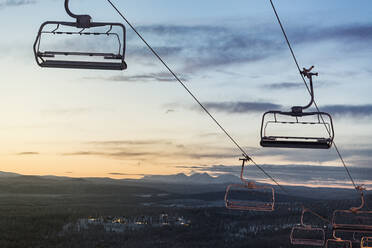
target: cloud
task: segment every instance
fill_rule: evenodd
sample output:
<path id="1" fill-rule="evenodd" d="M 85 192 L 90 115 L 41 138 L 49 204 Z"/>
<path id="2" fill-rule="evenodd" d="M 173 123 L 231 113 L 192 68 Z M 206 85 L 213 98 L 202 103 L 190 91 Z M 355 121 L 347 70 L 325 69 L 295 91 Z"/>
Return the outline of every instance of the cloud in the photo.
<path id="1" fill-rule="evenodd" d="M 104 141 L 94 141 L 86 142 L 85 144 L 97 145 L 102 146 L 112 146 L 135 145 L 150 145 L 169 144 L 167 145 L 172 144 L 172 142 L 168 140 L 108 140 Z"/>
<path id="2" fill-rule="evenodd" d="M 103 152 L 87 151 L 78 151 L 78 152 L 62 153 L 63 156 L 91 156 L 104 155 L 104 153 Z"/>
<path id="3" fill-rule="evenodd" d="M 372 107 L 371 103 L 366 105 L 327 105 L 323 107 L 321 107 L 321 111 L 329 112 L 331 115 L 342 116 L 362 117 L 364 116 L 368 117 L 372 116 Z"/>
<path id="4" fill-rule="evenodd" d="M 297 42 L 309 42 L 327 40 L 336 40 L 339 42 L 357 41 L 358 42 L 369 42 L 372 38 L 372 24 L 368 23 L 363 24 L 356 24 L 344 26 L 325 27 L 317 29 L 312 27 L 305 28 L 301 30 L 297 30 L 295 33 L 295 38 Z"/>
<path id="5" fill-rule="evenodd" d="M 22 156 L 29 155 L 38 155 L 41 153 L 37 152 L 21 152 L 19 153 L 16 154 Z"/>
<path id="6" fill-rule="evenodd" d="M 281 109 L 282 107 L 281 105 L 265 102 L 208 102 L 204 104 L 206 107 L 208 109 L 221 112 L 230 113 L 253 113 L 262 112 L 266 111 L 270 109 Z"/>
<path id="7" fill-rule="evenodd" d="M 280 83 L 276 83 L 263 85 L 263 89 L 264 88 L 275 90 L 297 89 L 298 88 L 304 87 L 303 84 L 299 83 L 286 82 L 282 82 Z"/>
<path id="8" fill-rule="evenodd" d="M 262 25 L 258 28 L 253 27 L 243 31 L 238 23 L 234 26 L 198 25 L 153 25 L 139 26 L 138 28 L 157 53 L 168 63 L 176 66 L 175 70 L 191 76 L 209 69 L 225 69 L 230 65 L 251 63 L 279 56 L 287 49 L 280 32 L 272 32 L 272 25 Z M 371 47 L 371 24 L 354 24 L 356 25 L 324 27 L 320 28 L 297 26 L 291 28 L 291 38 L 296 44 L 322 42 L 330 40 L 350 47 L 350 41 L 364 42 L 365 46 L 359 46 L 359 49 Z M 152 53 L 148 49 L 136 36 L 128 34 L 126 57 L 128 63 L 142 64 L 154 68 L 155 63 L 159 65 Z M 123 75 L 110 77 L 92 78 L 121 82 L 171 82 L 175 80 L 170 74 L 162 72 L 155 73 L 143 73 L 132 75 Z M 272 89 L 285 89 L 298 87 L 290 82 L 265 85 Z M 93 42 L 92 50 L 102 46 Z M 189 79 L 180 76 L 183 81 Z"/>
<path id="9" fill-rule="evenodd" d="M 112 173 L 108 173 L 108 175 L 121 176 L 144 176 L 147 174 L 131 174 L 125 173 L 111 172 Z"/>
<path id="10" fill-rule="evenodd" d="M 156 73 L 140 74 L 129 76 L 120 75 L 107 78 L 107 80 L 111 81 L 122 82 L 147 82 L 151 81 L 166 82 L 173 82 L 177 80 L 170 74 L 161 72 L 162 73 Z M 186 81 L 186 78 L 180 77 L 181 81 Z"/>
<path id="11" fill-rule="evenodd" d="M 213 158 L 217 159 L 226 158 L 231 158 L 236 157 L 236 154 L 229 152 L 222 153 L 217 151 L 218 152 L 193 152 L 191 151 L 187 152 L 178 150 L 173 148 L 173 151 L 157 151 L 156 149 L 152 150 L 150 149 L 139 151 L 135 149 L 128 148 L 123 148 L 116 151 L 110 151 L 106 152 L 102 151 L 79 151 L 75 152 L 63 153 L 60 155 L 67 156 L 100 156 L 113 158 L 118 159 L 133 159 L 133 158 L 137 159 L 141 158 L 146 159 L 156 159 L 161 158 L 174 159 L 176 160 L 180 158 L 186 159 L 184 158 L 199 160 L 205 158 Z"/>
<path id="12" fill-rule="evenodd" d="M 269 110 L 277 110 L 290 111 L 290 107 L 272 103 L 268 102 L 247 102 L 238 101 L 234 102 L 208 102 L 204 103 L 207 109 L 212 110 L 219 112 L 238 114 L 255 113 L 262 113 Z M 329 113 L 334 116 L 341 117 L 372 117 L 372 104 L 367 104 L 365 105 L 325 105 L 319 107 L 321 111 Z M 191 109 L 199 111 L 199 108 L 191 107 Z M 309 111 L 316 111 L 314 108 Z M 170 104 L 166 106 L 171 106 Z"/>
<path id="13" fill-rule="evenodd" d="M 111 152 L 91 151 L 81 151 L 66 153 L 62 153 L 63 156 L 104 156 L 108 157 L 125 158 L 142 157 L 152 155 L 152 156 L 157 155 L 159 155 L 155 152 L 138 152 L 127 149 L 122 149 L 118 152 Z"/>
<path id="14" fill-rule="evenodd" d="M 284 184 L 299 184 L 328 185 L 351 186 L 351 183 L 343 167 L 304 165 L 269 165 L 261 165 L 269 174 Z M 207 172 L 211 174 L 219 174 L 223 173 L 228 174 L 239 174 L 241 169 L 240 165 L 235 166 L 219 165 L 215 165 L 211 166 L 206 166 L 195 168 L 192 166 L 188 167 L 200 172 Z M 355 167 L 351 167 L 350 170 L 357 183 L 364 183 L 372 187 L 372 168 Z M 244 177 L 249 179 L 258 181 L 267 180 L 266 176 L 259 171 L 255 166 L 247 166 L 245 169 Z"/>
<path id="15" fill-rule="evenodd" d="M 173 109 L 167 109 L 165 113 L 168 114 L 175 112 L 175 110 Z"/>
<path id="16" fill-rule="evenodd" d="M 191 144 L 187 145 L 174 143 L 168 140 L 116 140 L 84 142 L 85 150 L 67 152 L 61 153 L 62 156 L 97 156 L 122 160 L 137 160 L 139 159 L 153 162 L 156 161 L 165 160 L 169 161 L 172 160 L 176 161 L 180 159 L 185 159 L 192 160 L 229 158 L 237 156 L 234 147 L 224 147 L 199 144 Z"/>
<path id="17" fill-rule="evenodd" d="M 217 137 L 221 135 L 221 133 L 215 132 L 212 132 L 208 133 L 203 133 L 198 136 L 202 138 L 211 137 Z"/>
<path id="18" fill-rule="evenodd" d="M 238 63 L 248 63 L 266 59 L 272 56 L 280 54 L 283 50 L 287 48 L 280 33 L 271 31 L 272 27 L 271 25 L 262 26 L 245 30 L 226 26 L 219 26 L 197 25 L 192 26 L 180 25 L 151 25 L 139 27 L 140 32 L 146 35 L 161 56 L 175 57 L 182 61 L 184 70 L 191 73 L 202 69 L 221 66 L 222 65 L 226 66 Z M 298 44 L 312 42 L 320 42 L 331 40 L 350 46 L 350 41 L 355 41 L 362 42 L 369 46 L 372 39 L 372 24 L 357 24 L 345 26 L 315 27 L 302 27 L 298 26 L 292 27 L 291 34 L 291 39 Z M 137 51 L 133 50 L 127 57 L 133 56 L 141 57 L 149 55 L 148 51 L 145 53 L 142 48 Z"/>
<path id="19" fill-rule="evenodd" d="M 7 7 L 20 6 L 25 5 L 37 3 L 36 2 L 35 0 L 1 0 L 0 3 L 0 8 Z"/>
<path id="20" fill-rule="evenodd" d="M 306 149 L 289 149 L 267 148 L 264 149 L 252 149 L 248 150 L 248 154 L 253 154 L 254 157 L 263 157 L 280 158 L 277 160 L 282 160 L 289 161 L 296 164 L 301 163 L 319 164 L 326 163 L 335 163 L 340 164 L 338 155 L 332 147 L 330 150 Z M 347 165 L 357 166 L 361 167 L 365 167 L 372 166 L 370 162 L 372 158 L 372 148 L 358 148 L 350 146 L 352 148 L 343 148 L 339 147 L 341 153 Z"/>
<path id="21" fill-rule="evenodd" d="M 276 39 L 271 39 L 266 35 L 257 35 L 250 32 L 243 32 L 242 30 L 220 26 L 196 25 L 192 26 L 180 25 L 151 25 L 139 27 L 139 31 L 148 37 L 152 45 L 157 52 L 168 59 L 175 58 L 182 63 L 183 70 L 191 73 L 205 68 L 244 62 L 252 62 L 266 58 L 278 52 L 280 46 L 285 47 Z M 146 57 L 147 61 L 150 54 L 142 44 L 140 49 L 134 49 L 128 50 L 128 59 L 132 56 L 136 58 Z M 135 43 L 137 40 L 129 40 L 128 43 Z M 128 46 L 134 47 L 139 44 L 128 44 Z"/>

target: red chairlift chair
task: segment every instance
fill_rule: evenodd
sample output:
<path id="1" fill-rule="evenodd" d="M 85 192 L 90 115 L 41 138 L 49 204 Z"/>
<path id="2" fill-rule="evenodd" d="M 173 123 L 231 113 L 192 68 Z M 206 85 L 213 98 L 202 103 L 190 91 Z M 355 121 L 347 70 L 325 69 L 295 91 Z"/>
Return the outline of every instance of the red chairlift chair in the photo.
<path id="1" fill-rule="evenodd" d="M 340 238 L 336 237 L 335 232 L 333 232 L 333 237 L 332 239 L 328 239 L 326 243 L 325 248 L 352 248 L 352 242 L 349 240 L 344 240 Z"/>
<path id="2" fill-rule="evenodd" d="M 308 225 L 304 224 L 304 216 L 306 212 L 313 213 L 313 212 L 305 208 L 303 208 L 300 225 L 296 226 L 293 227 L 291 231 L 290 237 L 290 241 L 292 245 L 299 245 L 316 246 L 323 247 L 325 243 L 325 232 L 323 228 L 315 227 L 310 226 L 312 225 Z"/>
<path id="3" fill-rule="evenodd" d="M 361 205 L 357 207 L 353 207 L 348 210 L 335 210 L 333 213 L 332 222 L 332 226 L 334 231 L 346 232 L 361 233 L 372 233 L 372 211 L 366 210 L 362 210 L 365 204 L 364 195 L 364 189 L 361 185 L 356 188 L 360 191 L 361 199 Z"/>
<path id="4" fill-rule="evenodd" d="M 361 240 L 361 248 L 372 248 L 372 237 L 363 237 Z"/>
<path id="5" fill-rule="evenodd" d="M 246 180 L 243 176 L 245 163 L 251 159 L 247 157 L 239 159 L 242 163 L 240 178 L 243 184 L 234 184 L 228 185 L 225 195 L 225 206 L 229 209 L 251 211 L 273 211 L 275 203 L 275 192 L 273 187 L 262 185 L 255 185 L 257 183 Z M 270 201 L 264 201 L 260 198 L 266 198 L 266 196 L 270 196 L 266 200 Z"/>

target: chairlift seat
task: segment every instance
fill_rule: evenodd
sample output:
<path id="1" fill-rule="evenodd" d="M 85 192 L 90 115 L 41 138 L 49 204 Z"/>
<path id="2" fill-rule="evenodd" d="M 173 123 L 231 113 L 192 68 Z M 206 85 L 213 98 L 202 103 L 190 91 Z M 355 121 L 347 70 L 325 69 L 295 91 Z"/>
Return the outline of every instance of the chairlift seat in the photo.
<path id="1" fill-rule="evenodd" d="M 66 61 L 50 60 L 46 60 L 40 63 L 40 67 L 57 68 L 78 69 L 89 69 L 110 70 L 123 70 L 127 68 L 127 67 L 126 63 L 103 62 L 99 62 L 77 61 Z"/>
<path id="2" fill-rule="evenodd" d="M 302 138 L 294 137 L 272 136 L 266 137 L 268 136 L 263 136 L 259 144 L 263 147 L 272 147 L 291 148 L 295 148 L 316 149 L 329 149 L 332 145 L 332 140 L 330 139 L 318 138 L 312 138 L 304 137 L 302 141 L 296 140 L 290 140 L 297 138 L 297 139 L 301 139 Z"/>
<path id="3" fill-rule="evenodd" d="M 56 57 L 56 55 L 66 55 L 64 56 L 72 55 L 79 56 L 102 57 L 105 59 L 116 59 L 121 60 L 123 55 L 111 53 L 99 53 L 89 52 L 91 53 L 85 52 L 62 52 L 50 51 L 46 51 L 44 52 L 38 52 L 37 56 L 41 57 L 52 58 Z"/>
<path id="4" fill-rule="evenodd" d="M 53 68 L 82 69 L 114 70 L 123 70 L 127 69 L 127 65 L 125 61 L 126 33 L 125 26 L 120 23 L 91 22 L 88 27 L 81 29 L 77 23 L 73 22 L 69 22 L 47 21 L 42 24 L 37 35 L 34 45 L 34 53 L 36 62 L 40 67 Z M 76 35 L 77 37 L 81 37 L 81 35 L 96 35 L 115 36 L 118 42 L 118 49 L 116 53 L 93 52 L 60 51 L 42 51 L 41 44 L 42 34 L 65 35 Z M 88 32 L 83 30 L 96 27 L 107 27 L 107 32 Z M 72 32 L 68 31 L 68 32 L 57 31 L 61 26 L 71 27 L 74 28 L 79 28 L 80 31 Z M 113 27 L 119 28 L 122 31 L 118 33 L 112 31 Z M 62 56 L 67 56 L 71 57 L 71 60 L 59 59 Z M 56 27 L 50 30 L 44 30 L 47 25 Z M 87 58 L 87 61 L 80 59 L 83 57 Z M 94 61 L 92 57 L 96 58 Z M 123 33 L 120 36 L 119 33 Z"/>
<path id="5" fill-rule="evenodd" d="M 353 233 L 357 232 L 362 233 L 372 233 L 372 211 L 360 211 L 354 212 L 350 210 L 337 210 L 333 212 L 332 225 L 334 231 L 349 232 L 353 232 Z"/>
<path id="6" fill-rule="evenodd" d="M 244 178 L 244 170 L 246 162 L 250 161 L 249 157 L 244 154 L 244 158 L 240 158 L 239 160 L 242 161 L 242 165 L 240 174 L 240 178 L 243 184 L 234 184 L 228 185 L 226 191 L 224 200 L 226 208 L 235 210 L 256 211 L 273 211 L 275 203 L 275 191 L 273 187 L 263 185 L 259 185 Z M 263 198 L 267 198 L 263 200 Z"/>
<path id="7" fill-rule="evenodd" d="M 273 188 L 268 186 L 257 186 L 251 187 L 246 184 L 232 184 L 227 187 L 225 195 L 225 204 L 226 208 L 235 210 L 254 211 L 274 211 L 274 206 L 275 199 L 274 197 L 275 193 Z M 257 198 L 260 196 L 256 195 L 252 196 L 253 199 L 235 199 L 232 196 L 234 191 L 240 191 L 241 195 L 247 196 L 248 192 L 253 192 L 256 190 L 266 190 L 270 195 L 269 201 L 261 201 Z M 259 194 L 261 192 L 254 192 Z"/>
<path id="8" fill-rule="evenodd" d="M 325 243 L 325 233 L 324 229 L 320 228 L 316 228 L 309 226 L 294 226 L 291 231 L 290 240 L 292 245 L 304 245 L 315 246 L 319 246 L 323 247 Z"/>
<path id="9" fill-rule="evenodd" d="M 323 112 L 309 112 L 300 114 L 291 112 L 273 111 L 267 111 L 262 118 L 261 133 L 261 137 L 260 144 L 262 147 L 283 148 L 294 148 L 317 149 L 327 149 L 331 148 L 333 141 L 334 137 L 334 133 L 333 124 L 331 116 L 327 113 Z M 292 125 L 296 124 L 307 125 L 326 125 L 327 129 L 329 132 L 329 137 L 313 137 L 285 136 L 267 135 L 267 126 L 273 124 L 279 124 Z M 299 119 L 306 116 L 315 116 L 318 118 L 318 122 L 300 121 Z M 281 121 L 277 119 L 281 116 L 293 117 L 297 121 Z M 321 120 L 325 116 L 328 122 L 323 123 Z M 273 120 L 268 120 L 266 119 L 270 114 L 273 118 Z"/>
<path id="10" fill-rule="evenodd" d="M 328 239 L 326 243 L 325 248 L 352 248 L 352 242 L 350 240 L 334 239 Z"/>

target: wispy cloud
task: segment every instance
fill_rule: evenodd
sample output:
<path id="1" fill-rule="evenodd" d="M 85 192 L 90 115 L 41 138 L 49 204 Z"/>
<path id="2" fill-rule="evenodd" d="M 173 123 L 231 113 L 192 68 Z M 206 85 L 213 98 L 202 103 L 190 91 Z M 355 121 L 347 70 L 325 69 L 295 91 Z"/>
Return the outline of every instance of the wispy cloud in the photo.
<path id="1" fill-rule="evenodd" d="M 238 101 L 234 102 L 209 102 L 203 103 L 207 108 L 214 111 L 235 114 L 258 113 L 263 113 L 269 110 L 277 110 L 290 111 L 290 106 L 285 106 L 273 103 L 267 102 L 249 102 Z M 320 110 L 329 113 L 334 116 L 341 118 L 346 117 L 372 117 L 372 104 L 360 105 L 346 105 L 328 105 L 320 106 Z M 191 109 L 199 111 L 199 109 L 194 107 L 190 107 Z M 311 109 L 311 111 L 316 111 L 315 109 Z"/>
<path id="2" fill-rule="evenodd" d="M 22 156 L 33 155 L 38 155 L 41 153 L 37 152 L 21 152 L 19 153 L 16 154 Z"/>
<path id="3" fill-rule="evenodd" d="M 270 109 L 282 109 L 281 105 L 265 102 L 208 102 L 204 104 L 208 109 L 221 112 L 232 113 L 253 113 L 262 112 L 266 111 Z"/>
<path id="4" fill-rule="evenodd" d="M 165 114 L 169 114 L 175 112 L 175 110 L 173 109 L 167 109 L 165 112 Z"/>
<path id="5" fill-rule="evenodd" d="M 116 140 L 96 141 L 91 141 L 84 143 L 86 144 L 102 146 L 124 146 L 128 145 L 132 146 L 143 145 L 156 145 L 163 144 L 168 145 L 172 144 L 172 141 L 168 140 L 164 140 L 158 139 L 160 140 Z"/>
<path id="6" fill-rule="evenodd" d="M 174 149 L 170 151 L 159 151 L 155 149 L 153 150 L 150 149 L 146 150 L 137 151 L 134 149 L 119 149 L 116 151 L 111 151 L 106 152 L 102 151 L 82 151 L 63 153 L 60 155 L 67 156 L 100 156 L 112 158 L 117 159 L 124 159 L 122 160 L 131 159 L 153 159 L 164 158 L 177 160 L 178 159 L 192 159 L 199 160 L 205 158 L 212 158 L 216 159 L 225 158 L 231 158 L 236 157 L 236 154 L 229 152 L 222 153 L 217 151 L 215 152 L 200 152 L 194 151 L 196 152 L 191 151 L 187 152 L 182 151 L 178 151 Z"/>
<path id="7" fill-rule="evenodd" d="M 32 4 L 36 3 L 36 0 L 1 0 L 0 3 L 0 8 L 6 7 L 19 6 L 25 5 Z"/>
<path id="8" fill-rule="evenodd" d="M 303 165 L 267 165 L 261 165 L 269 174 L 284 184 L 305 184 L 303 183 L 314 185 L 329 185 L 350 186 L 351 184 L 343 167 L 325 166 Z M 221 165 L 215 165 L 211 166 L 202 166 L 198 167 L 192 166 L 184 166 L 184 168 L 192 169 L 198 172 L 207 172 L 211 174 L 234 174 L 238 175 L 241 169 L 240 165 L 233 166 Z M 358 183 L 364 183 L 372 187 L 372 168 L 352 167 L 350 169 L 354 177 Z M 246 166 L 244 176 L 249 179 L 258 181 L 267 180 L 266 176 L 262 174 L 259 170 L 253 166 Z"/>
<path id="9" fill-rule="evenodd" d="M 368 117 L 372 116 L 372 107 L 371 103 L 366 105 L 328 105 L 321 108 L 322 111 L 328 112 L 331 114 L 339 116 L 347 116 L 360 117 L 364 117 L 362 116 Z"/>
<path id="10" fill-rule="evenodd" d="M 281 43 L 274 39 L 270 39 L 270 37 L 257 35 L 232 28 L 221 26 L 198 25 L 194 26 L 178 25 L 151 25 L 139 27 L 140 32 L 144 33 L 152 43 L 156 51 L 162 56 L 170 58 L 176 58 L 182 64 L 183 70 L 191 73 L 205 68 L 244 62 L 252 62 L 266 58 L 276 53 Z M 137 50 L 128 51 L 128 58 L 132 57 L 136 57 L 150 56 L 144 47 Z M 130 43 L 135 41 L 128 41 Z"/>
<path id="11" fill-rule="evenodd" d="M 120 149 L 120 151 L 112 152 L 91 151 L 81 151 L 66 153 L 62 153 L 63 156 L 102 156 L 116 158 L 121 158 L 126 159 L 142 157 L 155 156 L 159 155 L 156 151 L 150 152 L 138 152 L 133 149 Z"/>
<path id="12" fill-rule="evenodd" d="M 274 148 L 270 149 L 266 148 L 267 149 L 257 149 L 252 151 L 255 156 L 270 157 L 277 157 L 283 160 L 290 161 L 294 163 L 310 163 L 314 164 L 325 163 L 329 162 L 338 161 L 339 157 L 338 157 L 337 153 L 331 150 L 322 150 L 290 149 L 282 149 Z M 352 164 L 359 166 L 368 166 L 371 164 L 359 163 L 358 164 L 358 160 L 372 160 L 372 148 L 341 148 L 342 155 L 346 162 Z"/>
<path id="13" fill-rule="evenodd" d="M 239 26 L 231 26 L 195 25 L 191 26 L 183 25 L 149 25 L 138 27 L 139 31 L 146 37 L 158 54 L 168 62 L 177 65 L 177 71 L 182 72 L 180 78 L 184 81 L 188 80 L 182 73 L 186 74 L 190 77 L 197 73 L 211 69 L 215 70 L 238 64 L 252 63 L 279 56 L 287 48 L 279 32 L 272 32 L 272 25 L 262 25 L 258 28 L 251 28 L 247 30 L 241 30 Z M 296 44 L 320 42 L 331 40 L 346 46 L 350 46 L 350 41 L 354 42 L 358 41 L 365 44 L 358 49 L 371 47 L 371 34 L 372 24 L 354 24 L 356 25 L 325 27 L 318 28 L 294 26 L 290 28 L 291 38 Z M 97 79 L 120 82 L 171 82 L 175 80 L 170 74 L 162 72 L 153 72 L 151 73 L 142 73 L 131 75 L 123 75 L 108 77 L 85 78 L 90 80 Z M 129 63 L 132 59 L 136 63 L 154 67 L 153 54 L 133 35 L 128 35 L 128 48 L 126 56 Z M 277 89 L 284 89 L 301 87 L 301 84 L 295 84 L 291 82 L 283 82 L 276 84 L 267 84 L 266 88 Z M 92 47 L 98 44 L 91 44 Z"/>
<path id="14" fill-rule="evenodd" d="M 263 85 L 263 88 L 271 89 L 272 90 L 282 90 L 291 89 L 295 89 L 299 88 L 304 87 L 301 83 L 285 82 L 280 82 L 282 83 L 275 83 Z"/>
<path id="15" fill-rule="evenodd" d="M 179 167 L 179 161 L 191 161 L 201 163 L 205 161 L 223 161 L 226 159 L 235 159 L 239 156 L 239 152 L 234 147 L 227 144 L 225 146 L 210 144 L 179 144 L 166 140 L 141 140 L 137 141 L 125 140 L 119 141 L 96 141 L 83 143 L 83 150 L 63 152 L 59 155 L 65 156 L 92 156 L 101 157 L 109 159 L 135 161 L 139 160 L 148 162 L 152 164 L 157 164 L 165 161 L 172 163 L 176 160 Z M 267 148 L 263 149 L 256 147 L 244 147 L 247 153 L 258 159 L 265 158 L 276 159 L 280 161 L 287 161 L 294 164 L 321 164 L 338 163 L 338 158 L 337 153 L 332 150 L 282 149 L 274 148 Z M 344 160 L 349 164 L 353 166 L 366 167 L 370 166 L 370 161 L 372 158 L 372 148 L 368 146 L 356 147 L 358 146 L 350 146 L 348 147 L 340 147 Z M 260 144 L 257 139 L 257 146 Z M 196 166 L 194 169 L 200 169 Z"/>
<path id="16" fill-rule="evenodd" d="M 297 28 L 294 32 L 293 38 L 297 42 L 319 42 L 325 40 L 335 40 L 338 42 L 350 42 L 350 41 L 366 43 L 372 39 L 372 23 L 366 23 L 364 24 L 356 24 L 344 26 L 323 27 L 321 28 L 308 27 L 301 29 Z"/>
<path id="17" fill-rule="evenodd" d="M 63 153 L 60 155 L 67 156 L 91 156 L 104 155 L 106 154 L 102 152 L 90 151 L 78 151 L 76 152 Z"/>
<path id="18" fill-rule="evenodd" d="M 110 172 L 112 173 L 108 173 L 108 175 L 119 176 L 144 176 L 147 174 L 132 174 L 124 173 L 114 172 Z"/>
<path id="19" fill-rule="evenodd" d="M 147 74 L 140 74 L 129 76 L 124 76 L 124 75 L 109 77 L 108 80 L 119 82 L 147 82 L 151 81 L 166 82 L 172 82 L 176 80 L 171 74 L 167 73 L 149 73 Z M 186 78 L 180 77 L 181 81 L 186 81 Z"/>
<path id="20" fill-rule="evenodd" d="M 189 145 L 180 144 L 167 140 L 120 140 L 114 141 L 109 140 L 107 141 L 92 141 L 83 143 L 85 150 L 67 152 L 61 153 L 62 156 L 98 156 L 112 159 L 127 160 L 144 160 L 148 161 L 161 160 L 175 161 L 180 159 L 191 160 L 200 160 L 208 158 L 215 159 L 236 157 L 236 152 L 233 152 L 233 148 L 229 147 L 227 148 L 201 144 L 187 144 Z"/>
<path id="21" fill-rule="evenodd" d="M 193 26 L 171 25 L 158 25 L 152 26 L 145 26 L 139 27 L 140 31 L 148 36 L 155 45 L 162 49 L 157 49 L 162 56 L 177 57 L 183 64 L 184 70 L 191 73 L 202 69 L 221 66 L 222 65 L 226 66 L 238 63 L 247 63 L 262 60 L 278 54 L 287 48 L 283 42 L 280 33 L 271 32 L 271 26 L 260 26 L 260 29 L 250 29 L 246 31 L 226 26 L 215 26 L 201 25 Z M 351 45 L 347 42 L 354 41 L 362 42 L 368 47 L 372 38 L 372 24 L 353 24 L 355 25 L 343 26 L 321 27 L 322 28 L 294 26 L 290 29 L 291 37 L 297 44 L 312 42 L 322 42 L 327 40 L 331 40 L 346 45 Z M 148 56 L 149 54 L 141 49 L 137 51 L 133 51 L 127 56 Z"/>

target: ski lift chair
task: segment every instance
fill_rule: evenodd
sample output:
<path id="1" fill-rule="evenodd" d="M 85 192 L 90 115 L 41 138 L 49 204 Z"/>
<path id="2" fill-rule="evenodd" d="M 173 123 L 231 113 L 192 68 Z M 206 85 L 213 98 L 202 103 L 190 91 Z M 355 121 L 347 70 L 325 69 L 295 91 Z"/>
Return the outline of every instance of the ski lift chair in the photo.
<path id="1" fill-rule="evenodd" d="M 356 189 L 360 191 L 361 197 L 361 205 L 357 207 L 353 207 L 348 210 L 336 210 L 333 212 L 332 225 L 334 231 L 346 232 L 361 233 L 372 233 L 372 211 L 361 211 L 365 204 L 364 194 L 363 192 L 364 188 L 361 186 L 357 186 Z"/>
<path id="2" fill-rule="evenodd" d="M 240 159 L 242 163 L 240 178 L 243 184 L 234 184 L 228 185 L 225 195 L 225 204 L 226 208 L 231 209 L 237 210 L 256 211 L 273 211 L 275 203 L 275 192 L 273 187 L 262 185 L 257 185 L 253 182 L 246 180 L 243 176 L 245 163 L 251 159 L 247 156 Z"/>
<path id="3" fill-rule="evenodd" d="M 311 100 L 309 104 L 305 106 L 293 106 L 290 112 L 278 111 L 276 110 L 268 111 L 263 114 L 261 128 L 261 138 L 260 145 L 263 147 L 294 148 L 323 149 L 329 149 L 332 145 L 334 137 L 334 132 L 333 123 L 331 115 L 325 112 L 302 112 L 314 103 L 314 92 L 312 78 L 314 76 L 318 76 L 318 73 L 311 73 L 311 70 L 315 67 L 313 66 L 308 69 L 303 68 L 302 74 L 310 80 L 310 88 Z M 268 126 L 276 126 L 279 124 L 286 125 L 290 125 L 298 127 L 298 125 L 324 125 L 327 130 L 328 136 L 324 137 L 304 136 L 296 136 L 282 135 L 280 136 L 271 134 L 267 134 L 267 130 Z M 301 121 L 301 117 L 316 117 L 316 121 Z M 288 121 L 284 121 L 280 118 L 289 118 L 294 120 Z"/>
<path id="4" fill-rule="evenodd" d="M 124 60 L 125 56 L 126 36 L 125 26 L 120 23 L 98 22 L 91 22 L 91 17 L 88 15 L 77 15 L 72 13 L 69 8 L 69 0 L 65 0 L 65 9 L 68 15 L 76 19 L 76 22 L 56 21 L 48 21 L 43 23 L 40 28 L 33 46 L 34 54 L 37 64 L 42 67 L 55 68 L 84 69 L 117 70 L 123 70 L 127 68 L 127 64 Z M 117 51 L 101 52 L 71 51 L 62 50 L 58 51 L 44 51 L 42 48 L 42 37 L 47 34 L 58 35 L 65 35 L 76 36 L 76 39 L 87 36 L 92 36 L 113 37 L 117 42 Z M 76 31 L 62 31 L 63 26 L 65 28 L 76 28 Z M 95 28 L 105 29 L 105 31 L 97 32 Z M 117 29 L 121 32 L 114 32 L 113 28 Z M 67 57 L 72 60 L 66 60 Z"/>
<path id="5" fill-rule="evenodd" d="M 304 214 L 307 212 L 313 213 L 311 211 L 305 208 L 303 208 L 300 225 L 296 226 L 293 227 L 291 231 L 290 237 L 290 241 L 292 245 L 299 245 L 316 246 L 323 247 L 325 243 L 325 232 L 323 228 L 313 227 L 310 225 L 306 225 L 303 220 L 304 218 Z"/>
<path id="6" fill-rule="evenodd" d="M 361 248 L 372 248 L 372 237 L 363 237 L 361 240 Z"/>
<path id="7" fill-rule="evenodd" d="M 326 243 L 325 248 L 352 248 L 352 242 L 349 240 L 344 240 L 340 238 L 336 237 L 335 232 L 333 232 L 333 237 L 332 239 L 328 239 Z"/>

